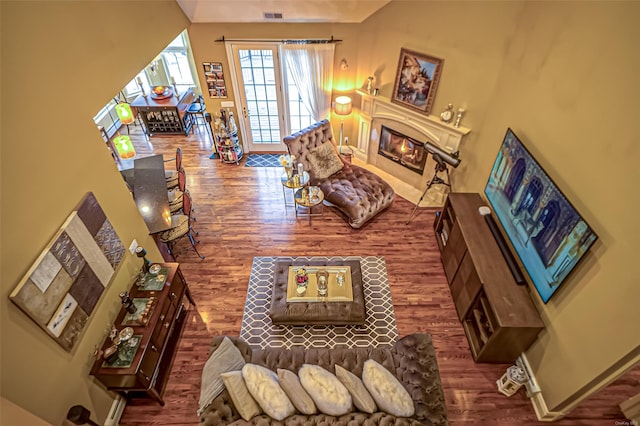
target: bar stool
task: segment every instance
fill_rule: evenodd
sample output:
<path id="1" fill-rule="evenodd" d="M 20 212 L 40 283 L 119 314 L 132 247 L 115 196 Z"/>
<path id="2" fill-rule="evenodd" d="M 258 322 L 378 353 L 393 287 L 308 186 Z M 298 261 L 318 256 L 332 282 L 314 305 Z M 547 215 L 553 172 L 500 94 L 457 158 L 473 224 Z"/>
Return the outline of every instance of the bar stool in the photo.
<path id="1" fill-rule="evenodd" d="M 195 102 L 194 102 L 188 107 L 187 112 L 191 117 L 192 125 L 192 129 L 203 124 L 206 128 L 207 123 L 204 115 L 206 112 L 206 108 L 203 97 L 199 96 Z"/>

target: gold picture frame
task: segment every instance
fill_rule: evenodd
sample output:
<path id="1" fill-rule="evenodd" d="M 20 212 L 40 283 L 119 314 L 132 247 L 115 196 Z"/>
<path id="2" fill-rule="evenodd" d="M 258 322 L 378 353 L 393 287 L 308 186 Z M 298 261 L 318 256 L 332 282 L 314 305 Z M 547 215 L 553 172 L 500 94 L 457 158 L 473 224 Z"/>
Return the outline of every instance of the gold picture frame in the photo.
<path id="1" fill-rule="evenodd" d="M 444 60 L 439 58 L 402 48 L 400 55 L 393 92 L 391 99 L 392 102 L 428 115 L 431 111 L 441 73 Z"/>

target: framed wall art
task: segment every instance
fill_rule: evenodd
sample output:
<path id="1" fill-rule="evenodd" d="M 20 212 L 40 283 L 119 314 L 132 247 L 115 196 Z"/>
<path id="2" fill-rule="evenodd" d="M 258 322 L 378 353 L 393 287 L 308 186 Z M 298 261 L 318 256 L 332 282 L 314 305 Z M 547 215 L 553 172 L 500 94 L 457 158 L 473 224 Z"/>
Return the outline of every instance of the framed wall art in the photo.
<path id="1" fill-rule="evenodd" d="M 125 248 L 96 199 L 93 193 L 87 193 L 76 208 L 71 213 L 9 296 L 11 300 L 65 350 L 70 353 L 76 345 L 88 320 L 121 261 L 125 252 Z"/>
<path id="2" fill-rule="evenodd" d="M 443 64 L 443 60 L 435 57 L 402 48 L 401 52 L 391 101 L 395 103 L 415 110 L 425 114 L 429 114 L 434 100 Z"/>
<path id="3" fill-rule="evenodd" d="M 208 94 L 210 98 L 227 98 L 227 91 L 221 62 L 204 62 L 203 65 Z"/>

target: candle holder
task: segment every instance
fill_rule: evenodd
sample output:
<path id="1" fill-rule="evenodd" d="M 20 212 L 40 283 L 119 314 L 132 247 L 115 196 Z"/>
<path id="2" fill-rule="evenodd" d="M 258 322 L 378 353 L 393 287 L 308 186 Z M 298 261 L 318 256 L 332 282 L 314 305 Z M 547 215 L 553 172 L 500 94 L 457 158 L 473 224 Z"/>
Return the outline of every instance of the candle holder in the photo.
<path id="1" fill-rule="evenodd" d="M 457 111 L 456 119 L 454 125 L 455 128 L 457 128 L 460 126 L 460 122 L 465 112 L 466 111 L 462 108 L 459 108 Z"/>

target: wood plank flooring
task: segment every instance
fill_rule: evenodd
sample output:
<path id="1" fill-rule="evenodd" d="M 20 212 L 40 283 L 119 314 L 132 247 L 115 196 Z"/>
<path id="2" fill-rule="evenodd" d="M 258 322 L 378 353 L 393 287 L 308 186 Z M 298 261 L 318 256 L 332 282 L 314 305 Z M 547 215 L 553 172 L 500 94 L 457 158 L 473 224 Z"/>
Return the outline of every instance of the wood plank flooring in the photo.
<path id="1" fill-rule="evenodd" d="M 457 318 L 440 260 L 432 226 L 436 209 L 422 209 L 409 225 L 404 225 L 414 204 L 398 197 L 391 207 L 361 230 L 352 230 L 337 213 L 327 208 L 324 217 L 296 220 L 292 207 L 284 207 L 279 168 L 246 168 L 243 160 L 239 166 L 210 159 L 211 141 L 204 128 L 188 136 L 153 136 L 148 143 L 137 126 L 129 126 L 139 156 L 157 153 L 173 158 L 177 146 L 182 147 L 188 187 L 194 199 L 200 242 L 198 249 L 207 258 L 202 261 L 191 251 L 178 258 L 197 305 L 190 313 L 166 390 L 164 407 L 152 402 L 136 400 L 128 405 L 120 422 L 121 426 L 156 425 L 197 425 L 199 420 L 196 414 L 201 372 L 208 355 L 209 343 L 214 335 L 239 335 L 247 286 L 253 256 L 306 255 L 373 255 L 385 257 L 400 337 L 415 332 L 426 332 L 432 334 L 451 424 L 506 425 L 539 424 L 523 389 L 509 399 L 497 392 L 496 382 L 508 366 L 474 363 L 461 325 Z M 612 425 L 623 418 L 616 404 L 638 392 L 638 375 L 626 375 L 556 425 Z M 190 247 L 185 238 L 182 247 Z"/>

